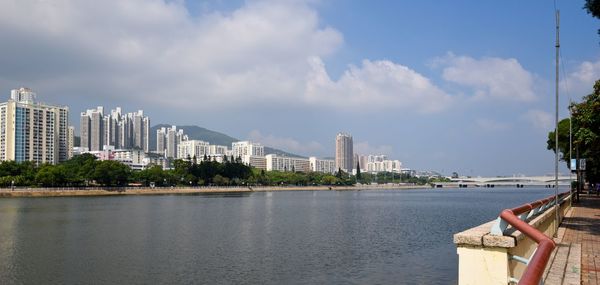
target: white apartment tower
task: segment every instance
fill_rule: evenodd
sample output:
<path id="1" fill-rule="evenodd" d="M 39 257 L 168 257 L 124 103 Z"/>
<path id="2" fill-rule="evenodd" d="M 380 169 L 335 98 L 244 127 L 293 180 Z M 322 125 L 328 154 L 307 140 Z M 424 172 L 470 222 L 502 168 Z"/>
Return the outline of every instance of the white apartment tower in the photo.
<path id="1" fill-rule="evenodd" d="M 67 159 L 71 159 L 73 156 L 73 151 L 75 136 L 75 130 L 73 126 L 69 126 L 68 128 L 67 139 Z"/>
<path id="2" fill-rule="evenodd" d="M 183 142 L 188 140 L 188 136 L 184 134 L 183 129 L 177 130 L 177 126 L 173 126 L 170 128 L 161 128 L 157 130 L 157 148 L 156 152 L 163 155 L 168 158 L 186 158 L 178 156 L 178 145 Z"/>
<path id="3" fill-rule="evenodd" d="M 123 114 L 120 106 L 108 113 L 104 114 L 104 108 L 100 106 L 95 109 L 91 109 L 81 113 L 81 126 L 80 130 L 81 146 L 91 151 L 96 151 L 103 150 L 105 146 L 111 146 L 117 149 L 129 149 L 136 148 L 148 153 L 149 147 L 149 137 L 150 121 L 148 117 L 144 115 L 142 110 L 132 113 Z"/>
<path id="4" fill-rule="evenodd" d="M 240 141 L 238 142 L 233 142 L 232 145 L 232 155 L 236 158 L 242 158 L 247 155 L 254 156 L 264 156 L 264 146 L 258 143 L 254 143 L 249 141 Z"/>
<path id="5" fill-rule="evenodd" d="M 80 127 L 80 131 L 81 147 L 86 148 L 91 151 L 98 151 L 103 149 L 104 141 L 104 132 L 103 107 L 100 106 L 95 109 L 89 109 L 86 111 L 81 113 Z"/>
<path id="6" fill-rule="evenodd" d="M 149 152 L 149 137 L 150 121 L 148 117 L 143 115 L 143 110 L 139 110 L 139 111 L 133 114 L 133 147 L 144 150 L 144 152 Z"/>
<path id="7" fill-rule="evenodd" d="M 336 137 L 336 153 L 335 158 L 336 168 L 351 173 L 354 167 L 353 160 L 353 139 L 351 135 L 344 133 L 338 133 Z"/>
<path id="8" fill-rule="evenodd" d="M 37 164 L 48 163 L 56 164 L 68 159 L 68 107 L 48 105 L 37 102 L 36 95 L 31 89 L 23 88 L 11 90 L 11 98 L 6 102 L 0 103 L 0 161 L 12 160 L 18 162 L 27 161 L 32 161 Z"/>

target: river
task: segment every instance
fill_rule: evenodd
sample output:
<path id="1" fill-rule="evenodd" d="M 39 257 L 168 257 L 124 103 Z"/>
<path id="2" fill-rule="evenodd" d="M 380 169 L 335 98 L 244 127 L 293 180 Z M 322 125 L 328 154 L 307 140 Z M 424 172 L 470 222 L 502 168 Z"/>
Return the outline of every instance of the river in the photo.
<path id="1" fill-rule="evenodd" d="M 554 189 L 481 188 L 475 189 L 378 190 L 352 191 L 307 191 L 263 192 L 240 194 L 34 198 L 0 198 L 0 284 L 457 284 L 458 257 L 451 237 L 455 233 L 494 219 L 502 209 L 552 195 Z"/>

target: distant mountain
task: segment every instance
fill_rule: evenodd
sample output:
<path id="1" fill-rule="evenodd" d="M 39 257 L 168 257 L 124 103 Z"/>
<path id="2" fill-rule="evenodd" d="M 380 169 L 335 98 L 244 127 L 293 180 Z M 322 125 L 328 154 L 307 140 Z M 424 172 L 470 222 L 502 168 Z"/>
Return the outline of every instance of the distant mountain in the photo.
<path id="1" fill-rule="evenodd" d="M 196 140 L 200 140 L 205 141 L 211 144 L 228 146 L 230 149 L 232 143 L 240 140 L 225 134 L 207 129 L 202 127 L 196 126 L 177 126 L 178 129 L 183 129 L 184 133 L 188 135 L 189 139 Z M 163 127 L 170 127 L 173 125 L 163 124 L 153 126 L 150 130 L 150 149 L 155 151 L 156 147 L 156 131 Z M 265 154 L 274 154 L 287 156 L 292 157 L 304 157 L 299 155 L 291 153 L 281 150 L 265 146 Z"/>

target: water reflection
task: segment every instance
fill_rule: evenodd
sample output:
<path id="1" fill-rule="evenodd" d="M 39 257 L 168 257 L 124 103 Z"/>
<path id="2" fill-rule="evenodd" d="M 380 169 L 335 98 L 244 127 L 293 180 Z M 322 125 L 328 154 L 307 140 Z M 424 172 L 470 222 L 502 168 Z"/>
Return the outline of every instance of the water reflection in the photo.
<path id="1" fill-rule="evenodd" d="M 363 191 L 324 191 L 268 192 L 232 194 L 140 196 L 110 197 L 0 199 L 0 279 L 2 284 L 157 284 L 199 283 L 302 284 L 345 283 L 356 284 L 449 284 L 456 283 L 457 258 L 451 234 L 493 219 L 501 209 L 544 197 L 553 193 L 552 189 L 498 189 L 471 190 Z"/>

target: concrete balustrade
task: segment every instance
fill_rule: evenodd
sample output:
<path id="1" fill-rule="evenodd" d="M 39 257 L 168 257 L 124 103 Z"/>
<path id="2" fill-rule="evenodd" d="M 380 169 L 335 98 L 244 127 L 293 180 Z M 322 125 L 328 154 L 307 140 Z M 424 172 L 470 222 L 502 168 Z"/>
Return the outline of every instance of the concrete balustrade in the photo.
<path id="1" fill-rule="evenodd" d="M 526 268 L 525 264 L 516 260 L 520 257 L 529 260 L 537 248 L 537 244 L 525 235 L 509 226 L 502 236 L 490 234 L 490 230 L 496 221 L 489 222 L 453 235 L 459 258 L 459 285 L 476 284 L 507 284 L 521 277 Z M 557 227 L 555 212 L 559 210 L 559 224 L 571 206 L 571 199 L 569 195 L 560 203 L 560 207 L 552 207 L 530 219 L 528 223 L 549 237 L 553 236 Z"/>

